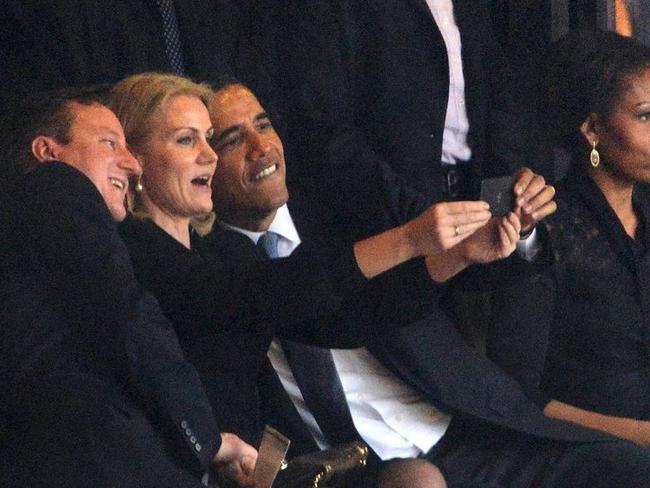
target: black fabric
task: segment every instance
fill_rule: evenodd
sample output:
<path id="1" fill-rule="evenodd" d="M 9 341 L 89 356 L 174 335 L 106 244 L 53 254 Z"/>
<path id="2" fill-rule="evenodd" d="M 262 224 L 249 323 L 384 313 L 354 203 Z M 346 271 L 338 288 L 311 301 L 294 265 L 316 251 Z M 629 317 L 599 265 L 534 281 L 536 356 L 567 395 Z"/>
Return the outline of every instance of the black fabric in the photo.
<path id="1" fill-rule="evenodd" d="M 491 425 L 467 419 L 455 418 L 443 440 L 444 445 L 438 446 L 424 457 L 437 465 L 444 475 L 449 486 L 468 486 L 522 488 L 536 487 L 540 488 L 609 487 L 650 487 L 650 468 L 647 451 L 623 440 L 604 443 L 563 443 L 523 435 L 519 432 L 498 429 Z"/>
<path id="2" fill-rule="evenodd" d="M 343 389 L 330 350 L 287 341 L 281 343 L 289 365 L 307 406 L 330 444 L 333 446 L 361 439 L 356 430 L 349 411 Z"/>
<path id="3" fill-rule="evenodd" d="M 4 48 L 0 51 L 0 82 L 8 99 L 26 93 L 52 88 L 113 83 L 126 76 L 145 71 L 169 72 L 170 67 L 164 41 L 164 24 L 156 0 L 6 0 L 3 5 L 0 21 L 0 39 Z M 265 3 L 246 0 L 173 0 L 186 75 L 198 81 L 214 81 L 226 75 L 235 76 L 252 87 L 268 104 L 272 94 L 271 73 L 274 69 L 271 55 L 267 50 L 267 16 Z"/>
<path id="4" fill-rule="evenodd" d="M 220 434 L 195 369 L 185 360 L 172 328 L 152 296 L 144 292 L 135 280 L 128 252 L 117 232 L 117 228 L 98 190 L 86 177 L 68 165 L 55 162 L 43 164 L 25 178 L 2 213 L 3 228 L 13 230 L 2 235 L 2 304 L 2 364 L 0 371 L 2 417 L 6 424 L 7 451 L 2 476 L 20 480 L 2 486 L 113 486 L 118 470 L 124 486 L 162 486 L 168 481 L 150 477 L 153 472 L 170 470 L 169 486 L 193 486 L 199 483 L 201 474 L 211 462 L 220 445 Z M 119 439 L 123 453 L 112 461 L 109 455 L 117 450 Z M 197 441 L 191 442 L 183 426 L 190 426 Z M 51 473 L 61 473 L 61 478 L 51 479 Z"/>
<path id="5" fill-rule="evenodd" d="M 558 211 L 544 222 L 554 263 L 546 272 L 533 278 L 520 289 L 508 291 L 500 303 L 493 330 L 491 354 L 528 388 L 541 388 L 547 396 L 584 408 L 612 415 L 648 420 L 650 416 L 650 367 L 648 360 L 650 321 L 650 254 L 643 243 L 648 242 L 648 222 L 650 218 L 650 195 L 646 186 L 638 184 L 633 195 L 633 203 L 642 223 L 636 239 L 632 240 L 594 182 L 579 169 L 574 169 L 557 190 Z"/>

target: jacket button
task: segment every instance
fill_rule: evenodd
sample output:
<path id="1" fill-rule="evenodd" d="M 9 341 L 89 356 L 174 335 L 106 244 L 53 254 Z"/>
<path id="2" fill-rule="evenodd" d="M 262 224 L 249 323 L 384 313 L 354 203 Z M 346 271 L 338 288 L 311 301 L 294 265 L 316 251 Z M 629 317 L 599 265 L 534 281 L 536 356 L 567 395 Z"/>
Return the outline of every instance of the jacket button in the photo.
<path id="1" fill-rule="evenodd" d="M 198 443 L 196 443 L 194 447 L 197 452 L 200 452 L 202 448 L 200 444 Z"/>
<path id="2" fill-rule="evenodd" d="M 190 438 L 190 442 L 193 444 L 196 443 L 196 438 L 195 436 L 191 436 Z"/>
<path id="3" fill-rule="evenodd" d="M 193 434 L 191 430 L 188 428 L 185 429 L 185 433 L 187 436 L 191 436 Z"/>
<path id="4" fill-rule="evenodd" d="M 187 421 L 183 420 L 180 425 L 181 425 L 182 430 L 183 429 L 185 429 L 189 426 L 188 425 Z"/>

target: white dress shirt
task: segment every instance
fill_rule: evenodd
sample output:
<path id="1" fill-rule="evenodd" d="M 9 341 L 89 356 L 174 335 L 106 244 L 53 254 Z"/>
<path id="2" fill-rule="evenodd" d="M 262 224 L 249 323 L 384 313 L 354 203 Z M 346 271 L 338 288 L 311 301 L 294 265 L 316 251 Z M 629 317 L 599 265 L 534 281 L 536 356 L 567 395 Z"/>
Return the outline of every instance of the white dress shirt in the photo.
<path id="1" fill-rule="evenodd" d="M 339 376 L 354 425 L 361 436 L 381 459 L 415 457 L 430 450 L 444 434 L 452 417 L 437 410 L 417 392 L 384 367 L 364 348 L 348 350 L 332 349 L 333 360 Z M 329 446 L 315 419 L 307 407 L 280 344 L 274 340 L 268 352 L 268 356 L 282 383 L 319 447 L 323 449 Z M 301 242 L 286 205 L 279 209 L 269 229 L 279 235 L 278 247 L 279 257 L 287 257 Z M 247 235 L 255 244 L 262 233 L 252 232 L 222 223 L 223 227 Z"/>
<path id="2" fill-rule="evenodd" d="M 467 143 L 467 136 L 469 129 L 469 123 L 465 103 L 465 84 L 461 54 L 462 49 L 460 35 L 454 16 L 452 0 L 427 0 L 431 13 L 442 36 L 447 50 L 449 69 L 449 85 L 448 102 L 443 134 L 441 160 L 448 164 L 454 164 L 458 161 L 468 161 L 471 157 L 471 150 Z"/>

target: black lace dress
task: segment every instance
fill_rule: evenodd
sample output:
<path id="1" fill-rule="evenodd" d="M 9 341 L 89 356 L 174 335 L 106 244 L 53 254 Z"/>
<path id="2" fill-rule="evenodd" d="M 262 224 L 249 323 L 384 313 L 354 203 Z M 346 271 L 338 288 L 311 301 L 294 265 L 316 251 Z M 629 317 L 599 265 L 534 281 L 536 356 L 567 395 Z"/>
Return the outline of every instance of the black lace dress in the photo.
<path id="1" fill-rule="evenodd" d="M 640 223 L 635 239 L 630 238 L 598 187 L 587 175 L 576 170 L 569 174 L 559 187 L 557 197 L 558 211 L 545 221 L 544 229 L 552 255 L 552 264 L 545 272 L 501 298 L 490 349 L 491 356 L 524 384 L 532 394 L 540 394 L 584 408 L 608 414 L 650 420 L 650 255 L 647 251 L 649 241 L 650 193 L 646 185 L 638 185 L 634 191 L 633 199 Z"/>

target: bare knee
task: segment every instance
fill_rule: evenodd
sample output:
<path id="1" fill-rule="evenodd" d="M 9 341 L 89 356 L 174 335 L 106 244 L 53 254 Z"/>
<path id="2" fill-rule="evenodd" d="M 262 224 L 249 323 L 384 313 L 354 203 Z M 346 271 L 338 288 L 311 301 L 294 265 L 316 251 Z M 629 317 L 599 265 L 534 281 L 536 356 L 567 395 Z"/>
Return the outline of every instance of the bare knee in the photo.
<path id="1" fill-rule="evenodd" d="M 388 462 L 379 473 L 378 488 L 446 488 L 447 486 L 444 477 L 438 468 L 430 462 L 420 459 L 396 459 Z"/>

